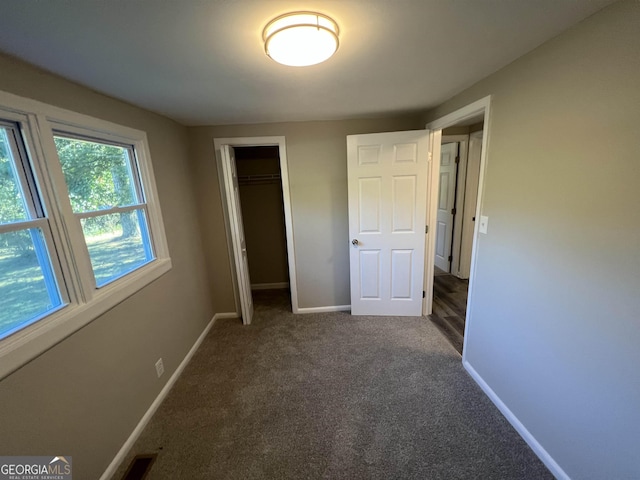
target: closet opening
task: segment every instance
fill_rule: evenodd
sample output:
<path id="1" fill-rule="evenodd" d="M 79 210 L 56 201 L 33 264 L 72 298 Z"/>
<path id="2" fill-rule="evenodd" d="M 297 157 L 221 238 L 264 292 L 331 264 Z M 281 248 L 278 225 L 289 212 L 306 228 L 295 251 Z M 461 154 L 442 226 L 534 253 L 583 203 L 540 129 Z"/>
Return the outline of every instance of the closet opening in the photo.
<path id="1" fill-rule="evenodd" d="M 289 273 L 282 183 L 280 165 L 279 146 L 240 146 L 234 147 L 240 202 L 241 214 L 248 260 L 251 291 L 254 304 L 260 304 L 289 299 Z"/>
<path id="2" fill-rule="evenodd" d="M 215 138 L 214 143 L 219 180 L 223 203 L 223 211 L 235 301 L 235 314 L 242 318 L 243 325 L 251 324 L 254 311 L 253 298 L 263 300 L 271 294 L 279 296 L 281 305 L 298 314 L 294 242 L 285 136 L 266 136 L 262 137 L 247 137 Z"/>

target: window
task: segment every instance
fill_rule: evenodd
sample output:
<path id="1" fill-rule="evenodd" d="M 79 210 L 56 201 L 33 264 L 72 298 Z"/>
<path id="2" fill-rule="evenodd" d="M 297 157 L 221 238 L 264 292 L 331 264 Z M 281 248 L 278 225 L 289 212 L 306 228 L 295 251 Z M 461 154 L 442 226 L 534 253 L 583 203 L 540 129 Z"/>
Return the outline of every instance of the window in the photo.
<path id="1" fill-rule="evenodd" d="M 65 178 L 73 212 L 80 221 L 91 262 L 96 283 L 100 287 L 153 260 L 153 253 L 147 226 L 144 201 L 134 158 L 134 151 L 131 146 L 115 145 L 87 139 L 70 137 L 58 132 L 54 138 L 58 155 Z"/>
<path id="2" fill-rule="evenodd" d="M 4 338 L 61 306 L 63 302 L 49 252 L 52 250 L 49 224 L 41 204 L 30 165 L 26 157 L 26 151 L 16 126 L 8 123 L 0 123 L 0 338 Z"/>
<path id="3" fill-rule="evenodd" d="M 89 322 L 166 272 L 171 267 L 146 138 L 142 132 L 0 92 L 0 379 Z"/>

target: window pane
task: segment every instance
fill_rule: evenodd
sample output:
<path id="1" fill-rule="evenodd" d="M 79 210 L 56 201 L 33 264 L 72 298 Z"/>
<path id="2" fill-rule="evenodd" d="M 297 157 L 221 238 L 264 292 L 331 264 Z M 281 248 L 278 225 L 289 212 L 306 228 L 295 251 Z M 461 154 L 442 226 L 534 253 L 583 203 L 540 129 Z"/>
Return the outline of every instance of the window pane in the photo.
<path id="1" fill-rule="evenodd" d="M 27 212 L 15 168 L 15 163 L 12 158 L 13 157 L 11 147 L 9 142 L 13 137 L 12 132 L 3 126 L 0 130 L 0 224 L 24 220 L 28 218 Z"/>
<path id="2" fill-rule="evenodd" d="M 57 136 L 54 139 L 68 188 L 73 211 L 79 213 L 101 210 L 114 207 L 131 205 L 139 203 L 135 191 L 128 149 L 124 147 Z"/>
<path id="3" fill-rule="evenodd" d="M 153 254 L 146 225 L 144 211 L 140 209 L 124 213 L 110 214 L 82 219 L 81 222 L 93 268 L 97 286 L 99 287 L 137 268 L 153 259 Z"/>
<path id="4" fill-rule="evenodd" d="M 62 305 L 60 295 L 51 266 L 51 262 L 46 252 L 44 239 L 40 229 L 30 229 L 0 234 L 0 339 L 22 328 L 44 314 Z"/>

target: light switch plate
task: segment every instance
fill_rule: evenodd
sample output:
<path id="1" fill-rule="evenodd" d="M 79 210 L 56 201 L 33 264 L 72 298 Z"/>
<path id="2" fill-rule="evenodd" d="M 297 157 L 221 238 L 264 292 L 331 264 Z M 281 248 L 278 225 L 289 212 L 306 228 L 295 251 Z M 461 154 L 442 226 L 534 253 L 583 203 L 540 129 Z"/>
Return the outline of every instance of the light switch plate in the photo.
<path id="1" fill-rule="evenodd" d="M 488 226 L 488 216 L 480 216 L 479 232 L 485 234 L 487 234 Z"/>

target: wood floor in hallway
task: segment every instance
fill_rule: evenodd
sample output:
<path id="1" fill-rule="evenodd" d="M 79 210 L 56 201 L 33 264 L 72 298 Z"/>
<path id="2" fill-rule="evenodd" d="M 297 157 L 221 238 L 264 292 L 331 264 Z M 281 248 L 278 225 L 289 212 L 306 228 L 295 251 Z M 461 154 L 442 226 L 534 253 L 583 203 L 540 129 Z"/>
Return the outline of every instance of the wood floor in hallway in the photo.
<path id="1" fill-rule="evenodd" d="M 438 328 L 459 353 L 462 354 L 468 289 L 468 280 L 462 280 L 452 275 L 441 270 L 437 269 L 434 278 L 434 289 L 433 312 L 429 317 L 430 319 Z"/>

